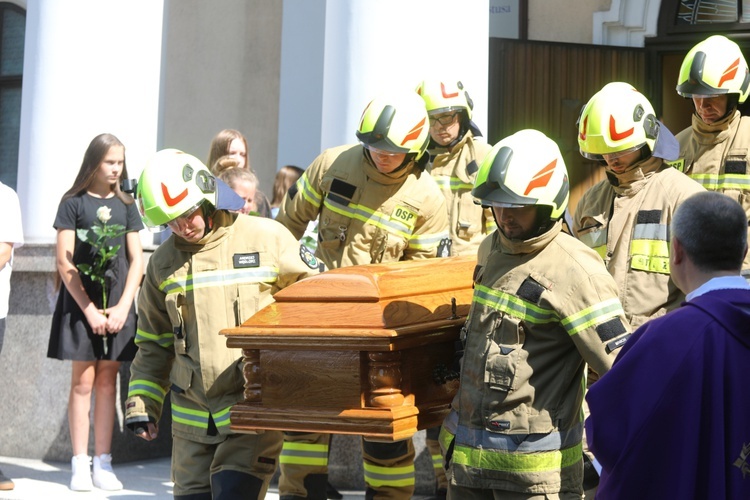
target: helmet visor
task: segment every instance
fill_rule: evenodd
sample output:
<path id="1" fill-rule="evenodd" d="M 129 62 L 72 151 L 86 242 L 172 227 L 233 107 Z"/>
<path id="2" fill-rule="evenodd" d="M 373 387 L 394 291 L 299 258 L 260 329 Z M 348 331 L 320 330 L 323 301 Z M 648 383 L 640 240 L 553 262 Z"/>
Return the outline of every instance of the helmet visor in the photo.
<path id="1" fill-rule="evenodd" d="M 363 142 L 359 143 L 373 155 L 394 157 L 396 156 L 403 155 L 407 152 L 403 151 L 395 152 L 376 148 Z"/>
<path id="2" fill-rule="evenodd" d="M 596 161 L 612 161 L 637 151 L 647 144 L 645 143 L 639 145 L 619 151 L 600 154 L 598 154 L 587 152 L 580 148 L 581 155 L 588 159 Z"/>
<path id="3" fill-rule="evenodd" d="M 158 233 L 164 231 L 168 227 L 166 223 L 158 225 L 153 224 L 145 214 L 145 208 L 143 204 L 143 199 L 140 195 L 136 199 L 136 204 L 142 221 L 144 225 L 148 231 L 154 233 Z"/>

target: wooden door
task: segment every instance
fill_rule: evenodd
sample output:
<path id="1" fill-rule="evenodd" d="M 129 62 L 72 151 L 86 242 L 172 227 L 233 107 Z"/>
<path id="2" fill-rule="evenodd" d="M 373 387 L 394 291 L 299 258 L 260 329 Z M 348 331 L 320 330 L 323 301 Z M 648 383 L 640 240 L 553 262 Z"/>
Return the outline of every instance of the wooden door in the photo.
<path id="1" fill-rule="evenodd" d="M 560 147 L 568 169 L 571 185 L 569 209 L 572 214 L 583 192 L 604 178 L 604 170 L 597 164 L 582 157 L 579 152 L 576 123 L 581 109 L 594 93 L 609 82 L 624 81 L 632 84 L 646 95 L 646 66 L 644 49 L 557 43 L 490 38 L 489 57 L 489 82 L 488 141 L 493 145 L 504 137 L 524 128 L 538 129 L 557 142 Z"/>

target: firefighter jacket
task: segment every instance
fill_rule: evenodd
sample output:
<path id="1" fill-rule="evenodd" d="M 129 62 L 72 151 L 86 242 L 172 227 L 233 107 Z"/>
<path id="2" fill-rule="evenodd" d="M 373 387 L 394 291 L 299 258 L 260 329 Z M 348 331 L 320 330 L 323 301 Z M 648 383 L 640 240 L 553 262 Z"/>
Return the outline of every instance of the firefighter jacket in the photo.
<path id="1" fill-rule="evenodd" d="M 126 424 L 150 420 L 158 423 L 166 394 L 171 389 L 172 430 L 175 435 L 207 444 L 221 442 L 230 431 L 229 408 L 244 398 L 241 349 L 229 349 L 219 330 L 238 326 L 253 314 L 273 301 L 272 295 L 278 290 L 314 273 L 300 258 L 299 244 L 284 227 L 270 219 L 234 214 L 221 210 L 213 213 L 213 229 L 198 243 L 190 243 L 173 235 L 158 248 L 150 258 L 138 301 L 138 327 L 135 341 L 139 348 L 132 365 L 126 413 Z"/>
<path id="2" fill-rule="evenodd" d="M 430 172 L 445 196 L 448 213 L 450 235 L 452 242 L 452 255 L 475 255 L 482 240 L 496 228 L 495 222 L 491 210 L 483 208 L 474 202 L 474 198 L 471 193 L 479 166 L 492 147 L 475 138 L 469 129 L 459 142 L 449 149 L 445 148 L 437 148 L 430 151 L 432 163 Z"/>
<path id="3" fill-rule="evenodd" d="M 561 230 L 562 224 L 559 220 L 549 231 L 528 240 L 509 240 L 498 230 L 488 236 L 480 246 L 472 303 L 465 327 L 465 352 L 462 363 L 459 391 L 441 432 L 441 445 L 450 450 L 454 435 L 449 471 L 455 484 L 465 487 L 531 493 L 581 492 L 583 420 L 581 410 L 585 383 L 584 370 L 587 363 L 601 375 L 608 370 L 630 331 L 618 298 L 615 282 L 594 251 Z"/>
<path id="4" fill-rule="evenodd" d="M 620 292 L 619 296 L 629 322 L 634 328 L 679 306 L 684 299 L 684 295 L 671 280 L 669 265 L 669 227 L 674 213 L 681 202 L 691 195 L 703 190 L 699 184 L 669 166 L 660 158 L 650 157 L 625 174 L 616 175 L 608 171 L 609 179 L 600 182 L 584 193 L 575 211 L 573 229 L 579 239 L 599 253 L 616 282 Z"/>
<path id="5" fill-rule="evenodd" d="M 680 158 L 671 164 L 697 181 L 707 190 L 724 193 L 739 202 L 745 210 L 746 214 L 750 217 L 750 117 L 740 116 L 740 111 L 736 111 L 729 116 L 713 124 L 707 124 L 695 113 L 692 119 L 692 127 L 685 129 L 676 136 L 680 144 Z M 750 280 L 750 252 L 743 262 L 742 275 Z"/>
<path id="6" fill-rule="evenodd" d="M 298 238 L 302 236 L 309 221 L 319 220 L 316 255 L 331 269 L 355 265 L 415 259 L 449 255 L 450 248 L 445 201 L 433 178 L 412 162 L 399 170 L 390 174 L 382 174 L 366 157 L 362 145 L 349 145 L 328 149 L 319 155 L 287 194 L 276 220 L 283 224 Z"/>

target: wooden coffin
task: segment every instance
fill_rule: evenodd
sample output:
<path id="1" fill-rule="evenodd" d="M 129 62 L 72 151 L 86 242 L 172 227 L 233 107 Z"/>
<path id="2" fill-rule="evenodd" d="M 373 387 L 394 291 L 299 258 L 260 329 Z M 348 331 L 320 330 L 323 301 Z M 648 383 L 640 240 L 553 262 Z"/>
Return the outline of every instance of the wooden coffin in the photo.
<path id="1" fill-rule="evenodd" d="M 244 401 L 233 406 L 230 413 L 232 429 L 241 433 L 263 429 L 362 435 L 372 440 L 391 442 L 411 437 L 418 430 L 440 425 L 459 386 L 453 369 L 454 346 L 469 310 L 472 296 L 472 276 L 476 261 L 472 256 L 447 258 L 358 266 L 329 271 L 299 282 L 277 293 L 275 302 L 252 316 L 241 327 L 222 330 L 229 347 L 243 349 L 245 385 Z"/>

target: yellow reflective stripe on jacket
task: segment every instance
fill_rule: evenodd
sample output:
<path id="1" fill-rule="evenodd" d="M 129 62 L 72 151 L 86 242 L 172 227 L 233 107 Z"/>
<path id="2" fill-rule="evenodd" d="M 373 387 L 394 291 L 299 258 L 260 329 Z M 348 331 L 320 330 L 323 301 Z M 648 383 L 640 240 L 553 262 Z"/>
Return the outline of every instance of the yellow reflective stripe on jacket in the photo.
<path id="1" fill-rule="evenodd" d="M 228 407 L 218 412 L 213 415 L 214 422 L 217 427 L 222 427 L 230 425 L 230 411 L 231 407 Z"/>
<path id="2" fill-rule="evenodd" d="M 701 184 L 705 189 L 715 191 L 721 191 L 730 189 L 739 190 L 750 190 L 750 175 L 744 174 L 730 174 L 726 173 L 722 174 L 697 173 L 688 175 Z"/>
<path id="3" fill-rule="evenodd" d="M 204 429 L 208 429 L 208 425 L 211 414 L 207 411 L 188 408 L 171 403 L 173 421 L 185 425 Z M 230 424 L 229 417 L 230 406 L 212 415 L 214 423 L 217 427 L 226 426 Z"/>
<path id="4" fill-rule="evenodd" d="M 153 342 L 163 347 L 168 347 L 173 345 L 174 337 L 173 333 L 153 334 L 140 329 L 137 329 L 135 338 L 134 342 L 137 344 L 145 342 Z"/>
<path id="5" fill-rule="evenodd" d="M 631 243 L 631 268 L 640 270 L 665 274 L 670 274 L 669 259 L 669 247 L 668 242 L 657 240 L 633 240 Z"/>
<path id="6" fill-rule="evenodd" d="M 307 172 L 305 172 L 300 178 L 297 183 L 298 193 L 302 195 L 305 200 L 306 200 L 317 208 L 321 207 L 320 206 L 322 197 L 321 194 L 316 191 L 310 183 L 307 176 Z"/>
<path id="7" fill-rule="evenodd" d="M 603 260 L 606 258 L 607 252 L 607 230 L 593 230 L 578 236 L 579 240 L 598 253 Z"/>
<path id="8" fill-rule="evenodd" d="M 327 197 L 324 201 L 324 206 L 331 211 L 351 219 L 358 220 L 362 222 L 385 230 L 403 237 L 408 240 L 412 234 L 413 228 L 397 219 L 393 219 L 389 216 L 365 206 L 349 202 L 345 205 Z"/>
<path id="9" fill-rule="evenodd" d="M 649 223 L 647 224 L 636 224 L 633 231 L 633 239 L 630 246 L 631 266 L 632 269 L 665 274 L 670 274 L 669 260 L 668 227 L 664 224 L 659 224 Z"/>
<path id="10" fill-rule="evenodd" d="M 491 219 L 487 218 L 485 221 L 485 234 L 488 234 L 492 232 L 497 229 L 497 226 L 494 220 L 495 219 Z"/>
<path id="11" fill-rule="evenodd" d="M 538 473 L 558 471 L 563 468 L 576 464 L 582 457 L 582 443 L 566 449 L 531 453 L 509 453 L 495 450 L 475 449 L 462 445 L 456 445 L 453 452 L 453 463 L 470 467 L 498 471 L 515 473 L 534 472 Z"/>
<path id="12" fill-rule="evenodd" d="M 292 442 L 284 441 L 281 453 L 279 457 L 279 463 L 284 464 L 291 464 L 309 466 L 328 466 L 328 456 L 329 448 L 328 444 L 319 444 Z"/>
<path id="13" fill-rule="evenodd" d="M 368 463 L 364 463 L 364 478 L 367 485 L 374 487 L 380 487 L 384 486 L 397 487 L 413 486 L 415 483 L 415 469 L 413 465 L 402 467 L 387 467 L 375 466 Z"/>
<path id="14" fill-rule="evenodd" d="M 436 182 L 441 189 L 446 188 L 452 191 L 469 190 L 473 189 L 474 185 L 469 183 L 464 182 L 459 178 L 455 177 L 443 176 L 433 176 Z"/>
<path id="15" fill-rule="evenodd" d="M 562 319 L 561 324 L 571 336 L 579 333 L 589 328 L 600 324 L 624 314 L 619 298 L 615 297 L 593 305 L 577 313 Z"/>
<path id="16" fill-rule="evenodd" d="M 408 247 L 423 250 L 428 250 L 433 248 L 437 249 L 441 240 L 449 238 L 449 232 L 443 232 L 436 234 L 424 234 L 412 235 L 409 239 Z"/>
<path id="17" fill-rule="evenodd" d="M 154 400 L 161 404 L 163 404 L 167 391 L 159 385 L 153 382 L 143 379 L 134 379 L 129 382 L 128 398 L 138 395 L 144 396 Z"/>
<path id="18" fill-rule="evenodd" d="M 501 312 L 525 321 L 536 324 L 543 324 L 559 321 L 556 311 L 541 308 L 535 304 L 513 295 L 481 285 L 475 285 L 475 291 L 473 300 L 481 304 Z"/>
<path id="19" fill-rule="evenodd" d="M 272 283 L 277 280 L 279 269 L 276 267 L 262 266 L 257 268 L 221 270 L 201 272 L 190 275 L 168 279 L 163 282 L 159 285 L 159 289 L 167 294 L 178 293 L 184 293 L 194 289 L 212 287 L 224 287 L 233 284 L 266 282 L 264 283 Z"/>
<path id="20" fill-rule="evenodd" d="M 434 470 L 435 469 L 442 469 L 443 467 L 443 459 L 441 454 L 435 454 L 431 455 Z"/>
<path id="21" fill-rule="evenodd" d="M 210 412 L 182 407 L 172 403 L 171 408 L 173 421 L 186 425 L 196 427 L 203 429 L 208 429 L 209 413 Z"/>

